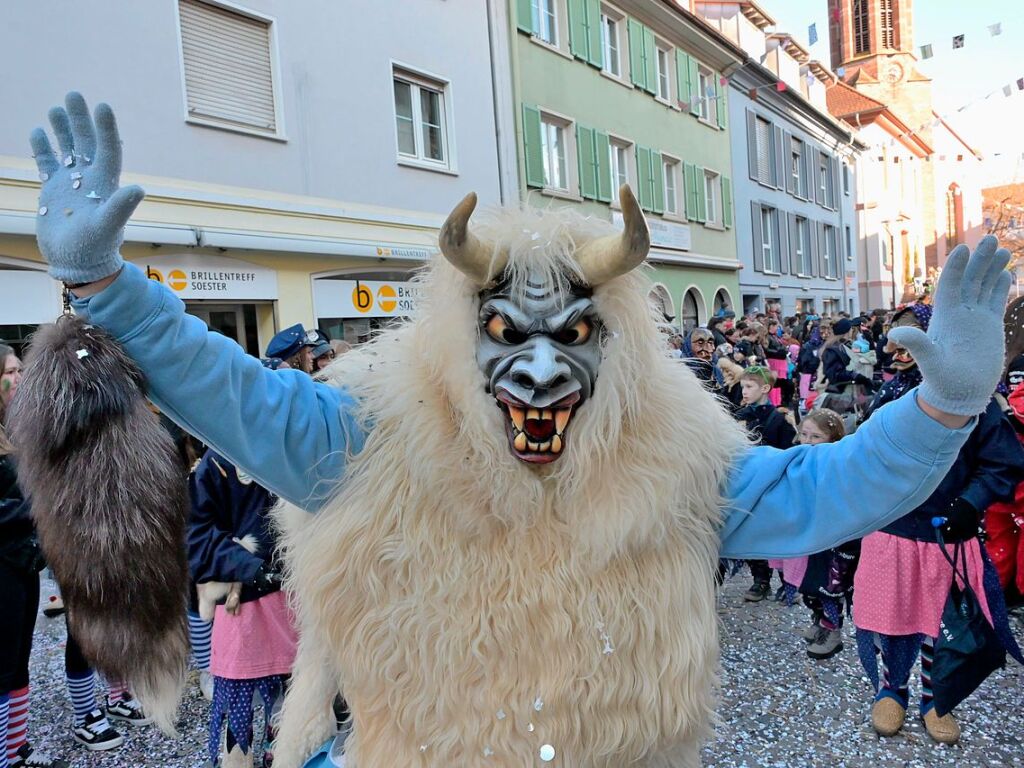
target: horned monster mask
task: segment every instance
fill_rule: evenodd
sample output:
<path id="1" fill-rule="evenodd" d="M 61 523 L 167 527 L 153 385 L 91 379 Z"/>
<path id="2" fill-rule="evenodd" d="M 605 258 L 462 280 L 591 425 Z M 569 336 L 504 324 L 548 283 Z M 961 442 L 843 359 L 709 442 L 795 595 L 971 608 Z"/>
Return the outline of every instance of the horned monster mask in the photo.
<path id="1" fill-rule="evenodd" d="M 476 238 L 469 228 L 469 219 L 476 205 L 476 194 L 469 194 L 452 212 L 440 231 L 440 248 L 447 260 L 479 286 L 477 362 L 485 377 L 487 391 L 506 415 L 505 428 L 512 452 L 519 460 L 536 465 L 554 462 L 565 449 L 571 416 L 592 395 L 600 367 L 604 326 L 594 306 L 593 292 L 602 284 L 634 269 L 645 260 L 649 249 L 649 234 L 646 221 L 628 185 L 619 189 L 624 222 L 624 231 L 575 245 L 573 274 L 552 274 L 549 270 L 533 269 L 517 281 L 508 270 L 509 251 Z"/>

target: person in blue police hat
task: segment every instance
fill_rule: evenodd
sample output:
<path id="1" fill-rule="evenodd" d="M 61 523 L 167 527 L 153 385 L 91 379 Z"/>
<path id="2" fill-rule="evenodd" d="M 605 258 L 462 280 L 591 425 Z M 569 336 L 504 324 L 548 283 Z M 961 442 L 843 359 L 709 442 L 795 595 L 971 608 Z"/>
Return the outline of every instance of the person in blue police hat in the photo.
<path id="1" fill-rule="evenodd" d="M 301 324 L 295 324 L 277 333 L 271 340 L 266 350 L 267 358 L 281 358 L 289 367 L 301 370 L 308 374 L 313 374 L 313 360 L 312 349 L 318 345 L 320 340 L 318 331 L 306 331 Z"/>

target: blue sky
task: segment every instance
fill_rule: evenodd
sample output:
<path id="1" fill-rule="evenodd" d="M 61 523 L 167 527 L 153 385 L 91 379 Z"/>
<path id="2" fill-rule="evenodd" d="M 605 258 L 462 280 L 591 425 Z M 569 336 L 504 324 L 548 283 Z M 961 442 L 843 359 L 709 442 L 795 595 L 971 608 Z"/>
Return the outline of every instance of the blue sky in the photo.
<path id="1" fill-rule="evenodd" d="M 914 52 L 923 44 L 933 44 L 934 57 L 917 63 L 921 72 L 932 78 L 935 108 L 962 136 L 985 156 L 986 185 L 1024 181 L 1024 92 L 1017 89 L 1016 80 L 1024 76 L 1024 17 L 1021 0 L 973 0 L 966 4 L 949 0 L 914 0 Z M 813 57 L 830 63 L 827 0 L 762 0 L 762 5 L 777 21 L 777 31 L 789 33 L 807 47 L 809 25 L 816 22 L 819 41 L 810 48 Z M 952 37 L 958 34 L 965 34 L 965 48 L 952 50 Z M 986 27 L 997 22 L 1002 22 L 1002 35 L 991 37 Z M 1007 84 L 1012 86 L 1011 97 L 1005 97 L 1000 89 Z M 991 91 L 997 92 L 988 99 L 982 98 Z M 963 111 L 956 111 L 965 104 L 972 104 Z"/>

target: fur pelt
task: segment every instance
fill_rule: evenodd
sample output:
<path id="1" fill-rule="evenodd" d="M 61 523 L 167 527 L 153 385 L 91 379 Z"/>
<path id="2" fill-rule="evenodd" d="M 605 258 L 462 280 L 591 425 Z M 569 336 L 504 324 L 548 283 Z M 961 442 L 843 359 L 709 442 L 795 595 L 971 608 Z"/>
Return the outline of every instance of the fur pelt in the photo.
<path id="1" fill-rule="evenodd" d="M 204 621 L 210 621 L 214 619 L 216 605 L 223 599 L 226 612 L 232 615 L 236 614 L 240 605 L 240 599 L 242 586 L 241 582 L 226 582 L 210 581 L 196 584 L 199 614 Z M 257 539 L 254 535 L 250 534 L 241 538 L 233 537 L 232 541 L 252 554 L 257 554 L 259 548 Z"/>
<path id="2" fill-rule="evenodd" d="M 187 574 L 185 526 L 189 509 L 186 484 L 171 438 L 146 405 L 142 373 L 111 336 L 70 315 L 40 329 L 33 338 L 10 422 L 19 464 L 19 481 L 29 496 L 41 544 L 67 604 L 69 624 L 89 661 L 109 679 L 127 682 L 160 728 L 171 734 L 185 673 L 189 648 L 186 622 Z"/>
<path id="3" fill-rule="evenodd" d="M 595 391 L 573 418 L 562 458 L 542 467 L 520 463 L 510 453 L 503 420 L 474 357 L 478 328 L 478 287 L 440 258 L 422 276 L 424 301 L 416 319 L 341 357 L 327 369 L 327 378 L 360 398 L 360 416 L 372 427 L 364 450 L 350 460 L 334 497 L 318 515 L 282 524 L 290 591 L 295 597 L 301 640 L 293 681 L 282 712 L 275 766 L 294 768 L 329 734 L 325 708 L 334 691 L 342 690 L 352 710 L 353 732 L 347 747 L 348 768 L 396 766 L 532 766 L 543 744 L 555 746 L 559 764 L 585 768 L 697 766 L 699 746 L 709 734 L 716 698 L 718 642 L 714 595 L 722 488 L 733 457 L 745 443 L 744 433 L 685 366 L 668 356 L 646 299 L 648 282 L 635 272 L 597 287 L 594 301 L 607 330 Z M 609 231 L 608 225 L 567 213 L 508 211 L 475 228 L 478 236 L 509 248 L 512 276 L 552 270 L 565 279 L 579 273 L 572 258 L 578 244 Z"/>

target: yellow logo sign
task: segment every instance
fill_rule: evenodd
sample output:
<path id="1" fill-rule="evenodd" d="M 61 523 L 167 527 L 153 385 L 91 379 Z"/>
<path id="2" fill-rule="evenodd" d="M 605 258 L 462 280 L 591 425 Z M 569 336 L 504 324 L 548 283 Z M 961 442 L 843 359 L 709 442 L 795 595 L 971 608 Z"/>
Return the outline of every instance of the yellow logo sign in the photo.
<path id="1" fill-rule="evenodd" d="M 383 285 L 378 289 L 377 298 L 381 310 L 388 312 L 394 311 L 397 304 L 397 295 L 395 289 L 389 285 Z"/>
<path id="2" fill-rule="evenodd" d="M 164 283 L 164 277 L 160 271 L 147 266 L 147 277 L 150 279 L 162 284 Z"/>
<path id="3" fill-rule="evenodd" d="M 352 294 L 352 301 L 354 306 L 359 312 L 364 313 L 369 312 L 373 306 L 373 295 L 372 291 L 358 281 L 357 282 Z"/>
<path id="4" fill-rule="evenodd" d="M 187 278 L 185 272 L 175 268 L 168 273 L 168 285 L 176 291 L 183 291 L 187 286 Z"/>

